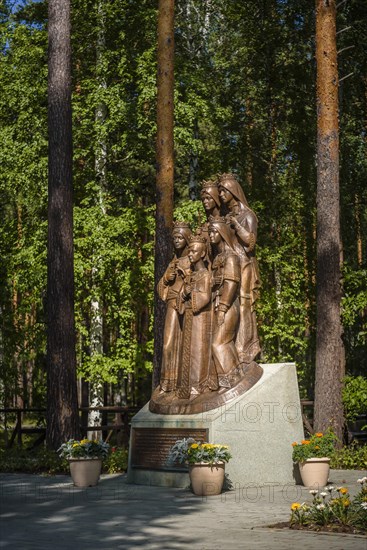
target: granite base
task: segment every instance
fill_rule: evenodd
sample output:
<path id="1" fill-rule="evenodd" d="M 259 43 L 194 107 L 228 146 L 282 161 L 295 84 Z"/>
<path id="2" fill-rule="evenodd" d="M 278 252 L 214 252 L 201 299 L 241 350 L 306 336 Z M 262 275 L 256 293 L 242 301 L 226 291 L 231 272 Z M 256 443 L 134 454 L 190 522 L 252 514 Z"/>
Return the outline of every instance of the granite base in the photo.
<path id="1" fill-rule="evenodd" d="M 297 475 L 292 460 L 292 442 L 304 439 L 303 426 L 295 363 L 284 363 L 280 364 L 261 364 L 264 373 L 260 380 L 244 394 L 216 409 L 190 415 L 162 415 L 150 412 L 148 404 L 136 414 L 132 421 L 131 430 L 128 475 L 128 482 L 137 484 L 178 487 L 185 487 L 189 485 L 188 472 L 169 471 L 166 465 L 153 467 L 138 467 L 134 452 L 135 433 L 140 429 L 160 430 L 206 430 L 208 442 L 229 445 L 233 457 L 226 466 L 226 474 L 233 487 L 246 487 L 264 485 L 295 484 Z"/>

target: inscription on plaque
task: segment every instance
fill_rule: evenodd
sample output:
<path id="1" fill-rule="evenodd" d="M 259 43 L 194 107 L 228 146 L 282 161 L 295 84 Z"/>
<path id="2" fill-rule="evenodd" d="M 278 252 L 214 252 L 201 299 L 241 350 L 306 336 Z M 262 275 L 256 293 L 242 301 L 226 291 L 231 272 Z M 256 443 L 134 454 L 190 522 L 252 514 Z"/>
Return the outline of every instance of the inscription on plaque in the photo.
<path id="1" fill-rule="evenodd" d="M 132 457 L 131 464 L 133 468 L 178 471 L 176 470 L 187 471 L 187 466 L 179 464 L 167 464 L 168 452 L 177 440 L 190 437 L 199 442 L 207 442 L 208 434 L 208 429 L 172 428 L 133 428 L 132 432 Z"/>

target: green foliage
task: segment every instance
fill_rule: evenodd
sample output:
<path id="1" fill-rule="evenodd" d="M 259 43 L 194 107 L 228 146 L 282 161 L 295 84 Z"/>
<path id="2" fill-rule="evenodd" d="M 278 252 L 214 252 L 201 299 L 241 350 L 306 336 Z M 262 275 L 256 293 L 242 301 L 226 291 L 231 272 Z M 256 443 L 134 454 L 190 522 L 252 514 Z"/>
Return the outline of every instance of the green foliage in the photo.
<path id="1" fill-rule="evenodd" d="M 315 458 L 330 457 L 334 451 L 337 438 L 331 430 L 328 430 L 325 434 L 319 433 L 314 434 L 308 439 L 304 440 L 300 443 L 293 443 L 293 452 L 292 457 L 294 462 L 303 462 L 308 459 Z"/>
<path id="2" fill-rule="evenodd" d="M 177 463 L 182 464 L 186 463 L 191 464 L 202 462 L 210 464 L 214 464 L 218 462 L 228 462 L 231 457 L 228 446 L 219 444 L 202 443 L 198 443 L 192 438 L 183 438 L 182 440 L 178 440 L 170 449 L 168 457 L 168 463 Z"/>
<path id="3" fill-rule="evenodd" d="M 96 458 L 105 459 L 108 455 L 110 445 L 101 440 L 100 441 L 94 440 L 85 439 L 79 440 L 70 439 L 70 440 L 62 444 L 60 448 L 57 451 L 60 457 L 68 459 L 87 458 L 91 459 Z"/>
<path id="4" fill-rule="evenodd" d="M 229 451 L 229 447 L 225 445 L 218 444 L 202 443 L 192 443 L 188 450 L 188 463 L 191 464 L 203 462 L 210 464 L 214 464 L 220 462 L 228 462 L 232 457 Z"/>
<path id="5" fill-rule="evenodd" d="M 345 446 L 340 449 L 334 450 L 330 457 L 331 459 L 330 464 L 331 468 L 336 469 L 342 469 L 365 470 L 367 469 L 367 445 L 363 445 L 359 446 L 355 443 L 349 446 Z"/>
<path id="6" fill-rule="evenodd" d="M 316 133 L 314 42 L 314 12 L 308 0 L 275 0 L 271 2 L 176 0 L 175 15 L 175 218 L 188 220 L 194 229 L 206 219 L 200 202 L 188 199 L 199 195 L 199 182 L 221 171 L 237 172 L 250 204 L 259 217 L 258 254 L 262 284 L 257 310 L 263 362 L 296 361 L 302 396 L 313 397 L 315 336 L 315 247 L 316 169 L 314 160 Z M 140 389 L 150 377 L 152 362 L 156 101 L 156 38 L 157 4 L 149 0 L 104 2 L 72 0 L 74 189 L 76 318 L 78 372 L 86 381 L 112 384 L 110 392 L 121 399 L 125 389 L 128 402 L 145 401 Z M 0 399 L 10 404 L 19 396 L 25 404 L 43 404 L 45 393 L 45 319 L 47 223 L 47 3 L 25 0 L 22 5 L 5 2 L 0 16 L 0 258 L 0 308 L 2 320 L 0 339 Z M 365 119 L 365 81 L 367 58 L 365 27 L 367 14 L 361 2 L 345 2 L 338 10 L 338 28 L 349 28 L 338 36 L 340 76 L 354 75 L 340 82 L 341 223 L 344 252 L 344 283 L 343 318 L 348 372 L 357 375 L 366 371 L 366 261 L 367 209 Z"/>
<path id="7" fill-rule="evenodd" d="M 19 448 L 15 447 L 10 449 L 0 449 L 0 471 L 10 473 L 14 472 L 31 473 L 45 473 L 51 475 L 69 472 L 69 465 L 67 460 L 60 458 L 55 451 L 49 450 L 43 447 L 39 447 L 32 451 L 27 450 L 21 447 Z"/>
<path id="8" fill-rule="evenodd" d="M 345 419 L 353 421 L 358 415 L 367 413 L 367 378 L 363 376 L 352 377 L 351 375 L 344 378 L 344 387 L 342 393 L 343 403 L 345 415 Z"/>
<path id="9" fill-rule="evenodd" d="M 44 447 L 39 447 L 31 451 L 21 447 L 15 447 L 10 449 L 0 449 L 0 472 L 7 473 L 19 472 L 24 473 L 42 473 L 50 475 L 61 474 L 69 474 L 69 464 L 66 458 L 60 458 L 56 451 L 50 450 Z M 106 474 L 121 473 L 127 470 L 128 452 L 126 449 L 118 448 L 113 447 L 108 455 L 103 462 L 102 470 Z"/>
<path id="10" fill-rule="evenodd" d="M 111 451 L 106 459 L 103 464 L 103 471 L 110 474 L 121 473 L 127 471 L 128 461 L 128 451 L 129 450 L 115 447 L 111 447 Z"/>
<path id="11" fill-rule="evenodd" d="M 181 201 L 179 205 L 175 208 L 174 213 L 174 217 L 175 221 L 186 221 L 190 226 L 193 233 L 196 229 L 201 226 L 203 222 L 206 218 L 204 209 L 201 201 Z"/>
<path id="12" fill-rule="evenodd" d="M 44 394 L 44 365 L 43 361 L 45 346 L 43 308 L 43 303 L 46 281 L 46 258 L 47 228 L 45 220 L 47 193 L 47 101 L 47 72 L 46 59 L 47 35 L 42 26 L 32 26 L 16 23 L 10 15 L 1 23 L 0 86 L 2 91 L 0 99 L 0 258 L 0 305 L 2 321 L 0 362 L 1 371 L 0 398 L 7 399 L 13 395 L 22 395 L 26 402 L 32 397 L 37 400 Z"/>

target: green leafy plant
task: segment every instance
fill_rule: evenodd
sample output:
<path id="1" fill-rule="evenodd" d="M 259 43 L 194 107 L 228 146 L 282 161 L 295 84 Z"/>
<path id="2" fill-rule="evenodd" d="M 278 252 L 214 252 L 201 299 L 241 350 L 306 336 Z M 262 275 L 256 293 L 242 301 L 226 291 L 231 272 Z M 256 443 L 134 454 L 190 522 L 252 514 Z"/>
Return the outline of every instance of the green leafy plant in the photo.
<path id="1" fill-rule="evenodd" d="M 326 486 L 322 492 L 315 489 L 310 491 L 313 496 L 313 500 L 311 504 L 294 502 L 291 506 L 291 511 L 290 526 L 347 526 L 361 529 L 365 531 L 367 527 L 367 476 L 356 481 L 362 486 L 357 495 L 352 499 L 348 490 L 346 487 L 338 487 Z"/>
<path id="2" fill-rule="evenodd" d="M 334 469 L 346 469 L 367 470 L 367 445 L 361 446 L 354 442 L 351 445 L 342 447 L 341 449 L 335 449 L 330 458 L 330 467 Z"/>
<path id="3" fill-rule="evenodd" d="M 63 473 L 67 473 L 69 470 L 69 465 L 66 460 L 59 457 L 57 453 L 44 447 L 40 447 L 34 450 L 30 451 L 25 448 L 15 446 L 10 449 L 0 449 L 0 472 L 5 472 L 10 473 L 14 472 L 33 473 L 43 473 L 51 475 Z"/>
<path id="4" fill-rule="evenodd" d="M 90 459 L 99 458 L 104 459 L 108 456 L 109 448 L 109 444 L 102 441 L 84 439 L 80 441 L 72 439 L 61 445 L 62 446 L 58 449 L 59 457 L 69 459 L 83 458 Z"/>
<path id="5" fill-rule="evenodd" d="M 320 432 L 312 435 L 309 439 L 302 440 L 300 444 L 296 442 L 292 443 L 293 449 L 293 453 L 292 457 L 294 462 L 303 462 L 308 459 L 315 458 L 330 457 L 334 450 L 337 439 L 334 433 L 330 429 L 324 434 Z"/>
<path id="6" fill-rule="evenodd" d="M 169 451 L 168 462 L 177 462 L 181 464 L 186 463 L 193 464 L 202 462 L 210 464 L 214 464 L 220 462 L 228 462 L 232 458 L 227 445 L 215 444 L 196 442 L 191 438 L 185 439 L 176 441 L 176 442 Z"/>
<path id="7" fill-rule="evenodd" d="M 344 386 L 342 396 L 345 415 L 347 420 L 354 421 L 358 415 L 363 414 L 367 412 L 367 378 L 363 376 L 359 376 L 355 377 L 351 376 L 344 377 Z"/>
<path id="8" fill-rule="evenodd" d="M 128 449 L 122 449 L 115 447 L 111 447 L 110 452 L 107 457 L 104 463 L 103 467 L 103 471 L 110 474 L 120 473 L 127 470 L 128 460 Z"/>

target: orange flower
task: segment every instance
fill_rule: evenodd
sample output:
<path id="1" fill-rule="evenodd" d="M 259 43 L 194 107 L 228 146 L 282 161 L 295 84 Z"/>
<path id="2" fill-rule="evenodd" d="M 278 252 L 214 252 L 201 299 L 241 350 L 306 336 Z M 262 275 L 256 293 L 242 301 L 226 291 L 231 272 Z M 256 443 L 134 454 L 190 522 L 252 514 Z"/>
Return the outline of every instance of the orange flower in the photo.
<path id="1" fill-rule="evenodd" d="M 321 448 L 317 445 L 315 445 L 314 449 L 317 450 Z"/>
<path id="2" fill-rule="evenodd" d="M 297 442 L 293 442 L 292 445 L 292 447 L 294 447 L 298 445 L 298 443 Z"/>
<path id="3" fill-rule="evenodd" d="M 340 493 L 344 495 L 348 493 L 348 489 L 344 487 L 343 487 L 339 489 Z"/>
<path id="4" fill-rule="evenodd" d="M 302 440 L 302 445 L 308 445 L 310 442 L 310 440 Z"/>
<path id="5" fill-rule="evenodd" d="M 323 433 L 321 432 L 319 432 L 314 435 L 317 437 L 323 437 Z"/>

